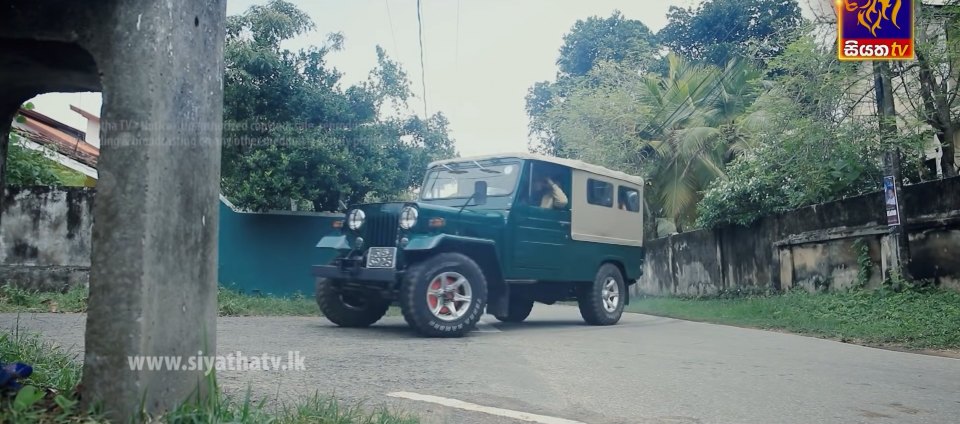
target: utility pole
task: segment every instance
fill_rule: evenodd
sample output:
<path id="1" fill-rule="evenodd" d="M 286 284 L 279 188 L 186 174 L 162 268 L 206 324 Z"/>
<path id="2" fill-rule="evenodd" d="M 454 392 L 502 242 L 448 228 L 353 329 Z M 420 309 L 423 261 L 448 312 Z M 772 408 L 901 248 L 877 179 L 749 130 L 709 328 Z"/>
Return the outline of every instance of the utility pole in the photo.
<path id="1" fill-rule="evenodd" d="M 907 233 L 904 229 L 904 220 L 900 203 L 902 199 L 902 181 L 900 157 L 900 149 L 891 141 L 898 136 L 890 66 L 886 61 L 874 61 L 873 66 L 879 122 L 880 136 L 885 146 L 885 151 L 883 159 L 884 179 L 884 197 L 887 207 L 887 221 L 890 228 L 890 233 L 882 242 L 887 251 L 883 256 L 885 265 L 883 271 L 885 278 L 891 270 L 898 271 L 903 278 L 909 278 L 907 267 L 910 257 Z"/>

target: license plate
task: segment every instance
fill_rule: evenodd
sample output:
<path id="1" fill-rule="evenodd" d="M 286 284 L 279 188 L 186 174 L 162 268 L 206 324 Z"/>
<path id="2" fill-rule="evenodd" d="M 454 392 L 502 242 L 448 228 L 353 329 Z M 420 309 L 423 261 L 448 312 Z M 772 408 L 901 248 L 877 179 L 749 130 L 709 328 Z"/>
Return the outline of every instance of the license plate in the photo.
<path id="1" fill-rule="evenodd" d="M 372 247 L 368 250 L 367 261 L 367 268 L 395 268 L 395 263 L 397 248 L 395 247 Z"/>

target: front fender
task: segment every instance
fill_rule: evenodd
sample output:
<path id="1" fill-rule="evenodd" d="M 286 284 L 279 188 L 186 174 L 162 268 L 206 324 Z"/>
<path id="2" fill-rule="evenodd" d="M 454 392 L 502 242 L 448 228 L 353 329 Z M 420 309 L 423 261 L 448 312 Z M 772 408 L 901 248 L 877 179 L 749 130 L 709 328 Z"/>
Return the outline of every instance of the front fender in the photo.
<path id="1" fill-rule="evenodd" d="M 317 248 L 326 248 L 338 250 L 350 250 L 350 245 L 347 239 L 346 235 L 339 234 L 341 235 L 331 235 L 323 237 L 316 245 Z"/>
<path id="2" fill-rule="evenodd" d="M 494 242 L 491 240 L 446 234 L 437 234 L 433 235 L 423 235 L 410 237 L 408 244 L 402 249 L 405 251 L 417 252 L 431 250 L 435 249 L 445 243 L 453 242 L 454 243 L 464 243 L 475 244 L 494 247 Z"/>

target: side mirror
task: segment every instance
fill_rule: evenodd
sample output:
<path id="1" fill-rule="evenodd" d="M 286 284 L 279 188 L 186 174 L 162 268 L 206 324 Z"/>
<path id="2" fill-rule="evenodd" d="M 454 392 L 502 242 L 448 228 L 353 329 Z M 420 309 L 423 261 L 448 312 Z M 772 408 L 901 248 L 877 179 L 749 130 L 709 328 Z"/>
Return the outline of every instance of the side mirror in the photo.
<path id="1" fill-rule="evenodd" d="M 479 180 L 475 182 L 474 189 L 474 198 L 476 205 L 483 205 L 487 203 L 487 198 L 488 194 L 487 192 L 488 186 L 486 181 Z"/>

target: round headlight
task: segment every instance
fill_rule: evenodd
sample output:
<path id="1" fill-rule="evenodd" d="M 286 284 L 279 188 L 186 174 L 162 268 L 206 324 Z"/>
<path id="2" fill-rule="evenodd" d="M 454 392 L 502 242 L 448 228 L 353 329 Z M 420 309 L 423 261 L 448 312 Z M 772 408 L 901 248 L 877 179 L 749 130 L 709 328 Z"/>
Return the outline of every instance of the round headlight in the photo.
<path id="1" fill-rule="evenodd" d="M 401 211 L 399 224 L 402 229 L 408 230 L 412 228 L 416 224 L 418 216 L 418 208 L 411 206 L 406 206 Z"/>
<path id="2" fill-rule="evenodd" d="M 363 225 L 365 218 L 365 214 L 362 210 L 354 209 L 348 214 L 347 221 L 348 227 L 352 230 L 357 230 Z"/>

